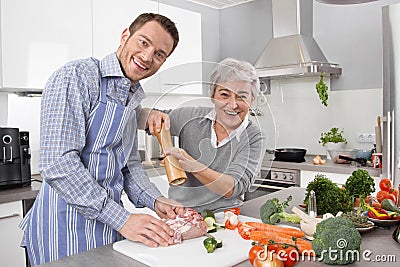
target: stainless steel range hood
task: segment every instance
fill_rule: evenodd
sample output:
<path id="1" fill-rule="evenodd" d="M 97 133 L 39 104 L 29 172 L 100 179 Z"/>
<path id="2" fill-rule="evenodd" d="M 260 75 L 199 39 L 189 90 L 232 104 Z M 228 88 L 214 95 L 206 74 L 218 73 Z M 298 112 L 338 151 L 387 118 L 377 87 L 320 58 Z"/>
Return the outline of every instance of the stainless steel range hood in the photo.
<path id="1" fill-rule="evenodd" d="M 259 77 L 265 81 L 270 79 L 292 77 L 315 76 L 320 76 L 323 72 L 330 78 L 341 76 L 342 70 L 338 64 L 329 63 L 313 37 L 313 0 L 272 0 L 272 5 L 273 37 L 269 42 L 259 58 L 257 60 L 255 64 Z"/>

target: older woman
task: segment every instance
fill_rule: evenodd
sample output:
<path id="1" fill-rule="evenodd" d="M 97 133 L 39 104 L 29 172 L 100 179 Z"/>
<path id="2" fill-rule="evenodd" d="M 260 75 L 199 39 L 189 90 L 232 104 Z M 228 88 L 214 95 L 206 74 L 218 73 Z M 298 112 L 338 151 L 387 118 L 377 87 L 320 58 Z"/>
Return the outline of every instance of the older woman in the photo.
<path id="1" fill-rule="evenodd" d="M 171 155 L 178 158 L 188 177 L 188 181 L 180 186 L 171 186 L 169 190 L 169 197 L 178 201 L 187 207 L 192 207 L 199 211 L 206 209 L 218 211 L 231 207 L 241 206 L 243 199 L 243 195 L 250 187 L 259 171 L 263 155 L 263 139 L 260 129 L 256 123 L 248 118 L 249 110 L 259 91 L 260 83 L 253 66 L 249 63 L 228 58 L 219 63 L 211 75 L 210 82 L 210 94 L 214 107 L 183 107 L 168 111 L 170 126 L 171 135 L 179 137 L 179 148 L 175 148 L 165 151 L 166 155 Z M 149 125 L 155 124 L 159 126 L 162 115 L 153 110 L 150 114 L 148 121 Z M 168 118 L 164 116 L 164 120 Z"/>

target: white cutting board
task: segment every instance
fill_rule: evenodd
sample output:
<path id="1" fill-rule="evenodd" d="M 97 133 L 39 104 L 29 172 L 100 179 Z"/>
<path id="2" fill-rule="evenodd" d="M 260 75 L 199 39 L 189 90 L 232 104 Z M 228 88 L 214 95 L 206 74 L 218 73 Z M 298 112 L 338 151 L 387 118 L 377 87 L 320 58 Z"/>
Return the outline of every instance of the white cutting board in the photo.
<path id="1" fill-rule="evenodd" d="M 221 239 L 223 243 L 222 248 L 218 248 L 212 253 L 208 253 L 203 245 L 203 240 L 207 237 L 203 236 L 193 239 L 185 240 L 180 244 L 164 247 L 151 248 L 141 243 L 124 240 L 114 243 L 113 248 L 117 251 L 138 261 L 150 266 L 165 267 L 175 267 L 184 266 L 199 267 L 210 266 L 217 267 L 232 266 L 248 259 L 248 252 L 251 246 L 251 240 L 245 240 L 238 234 L 237 230 L 218 229 L 217 232 L 211 234 L 217 239 Z M 261 220 L 250 217 L 239 215 L 239 220 L 244 222 L 249 221 L 259 221 Z M 216 219 L 218 223 L 222 220 L 223 213 L 216 213 Z"/>

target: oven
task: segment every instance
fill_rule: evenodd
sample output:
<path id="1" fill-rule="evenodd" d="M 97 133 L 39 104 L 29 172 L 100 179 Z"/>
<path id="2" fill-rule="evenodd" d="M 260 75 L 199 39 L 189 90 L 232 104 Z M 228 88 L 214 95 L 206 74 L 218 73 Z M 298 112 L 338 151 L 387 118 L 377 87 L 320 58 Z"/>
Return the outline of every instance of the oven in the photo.
<path id="1" fill-rule="evenodd" d="M 254 182 L 249 191 L 245 193 L 244 198 L 245 201 L 267 194 L 278 191 L 284 188 L 295 186 L 300 186 L 300 170 L 296 169 L 269 168 L 271 169 L 261 169 L 260 175 L 256 178 Z"/>

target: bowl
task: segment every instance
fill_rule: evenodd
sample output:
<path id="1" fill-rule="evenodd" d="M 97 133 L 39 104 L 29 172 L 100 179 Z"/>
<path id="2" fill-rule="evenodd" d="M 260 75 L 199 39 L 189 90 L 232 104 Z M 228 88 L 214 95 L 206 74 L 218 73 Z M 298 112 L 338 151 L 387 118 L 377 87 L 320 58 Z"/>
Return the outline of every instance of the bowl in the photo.
<path id="1" fill-rule="evenodd" d="M 367 218 L 371 221 L 378 227 L 386 228 L 390 228 L 391 226 L 395 226 L 399 224 L 400 224 L 400 220 L 393 220 L 395 219 L 389 220 L 383 220 L 371 218 Z"/>
<path id="2" fill-rule="evenodd" d="M 356 153 L 356 158 L 363 158 L 367 160 L 370 160 L 372 155 L 372 154 L 371 150 L 358 150 L 357 155 Z"/>
<path id="3" fill-rule="evenodd" d="M 357 149 L 342 149 L 338 150 L 328 150 L 328 152 L 332 160 L 336 163 L 342 164 L 343 163 L 350 163 L 350 161 L 341 159 L 339 159 L 339 155 L 341 155 L 349 157 L 353 159 L 355 159 L 358 151 Z"/>

